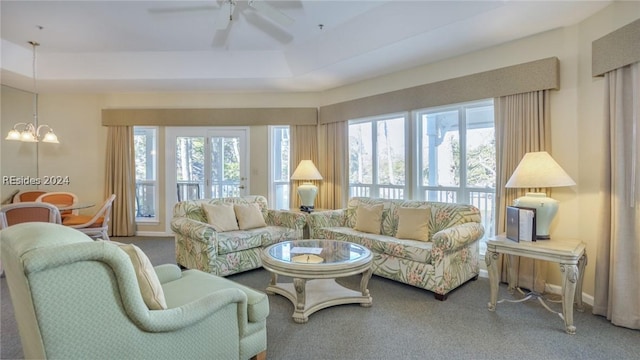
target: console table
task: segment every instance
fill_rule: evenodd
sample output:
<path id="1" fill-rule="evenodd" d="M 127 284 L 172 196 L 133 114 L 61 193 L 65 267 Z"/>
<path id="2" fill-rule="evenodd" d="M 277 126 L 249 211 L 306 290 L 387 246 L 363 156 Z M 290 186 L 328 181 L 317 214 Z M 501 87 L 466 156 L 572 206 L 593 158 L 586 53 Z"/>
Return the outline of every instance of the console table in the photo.
<path id="1" fill-rule="evenodd" d="M 497 301 L 500 279 L 498 265 L 499 254 L 510 255 L 506 258 L 509 263 L 508 270 L 509 292 L 514 293 L 517 275 L 511 268 L 511 263 L 508 259 L 512 256 L 520 256 L 558 263 L 562 274 L 562 313 L 557 313 L 565 322 L 565 331 L 569 334 L 575 334 L 576 329 L 573 323 L 573 305 L 575 299 L 577 311 L 583 311 L 582 296 L 582 284 L 587 257 L 584 244 L 580 240 L 556 238 L 549 240 L 530 242 L 523 241 L 517 242 L 507 239 L 504 234 L 488 240 L 485 260 L 488 270 L 491 289 L 488 307 L 489 311 L 495 311 L 496 304 L 506 300 Z M 534 293 L 530 296 L 536 296 L 547 309 L 555 313 L 547 306 L 539 295 Z"/>

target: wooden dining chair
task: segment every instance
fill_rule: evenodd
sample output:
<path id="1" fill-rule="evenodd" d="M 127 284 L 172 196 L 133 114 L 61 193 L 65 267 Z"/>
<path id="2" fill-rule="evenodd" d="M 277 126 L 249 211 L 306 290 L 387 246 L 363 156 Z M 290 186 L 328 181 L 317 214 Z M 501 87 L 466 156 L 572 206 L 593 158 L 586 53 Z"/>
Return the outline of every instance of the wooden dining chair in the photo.
<path id="1" fill-rule="evenodd" d="M 4 205 L 0 208 L 0 230 L 15 224 L 27 222 L 48 222 L 60 224 L 62 223 L 60 213 L 57 207 L 51 204 L 35 202 L 23 202 Z"/>
<path id="2" fill-rule="evenodd" d="M 13 198 L 13 203 L 28 202 L 34 202 L 40 196 L 46 193 L 47 193 L 47 191 L 41 190 L 20 190 Z"/>
<path id="3" fill-rule="evenodd" d="M 30 202 L 22 202 L 3 205 L 0 209 L 0 230 L 4 229 L 12 225 L 28 222 L 48 222 L 62 224 L 59 210 L 54 205 L 46 203 Z M 0 263 L 0 274 L 4 273 L 1 261 Z"/>
<path id="4" fill-rule="evenodd" d="M 75 205 L 78 201 L 78 197 L 74 194 L 69 192 L 48 192 L 43 194 L 36 198 L 35 202 L 41 202 L 53 204 L 59 208 Z M 64 218 L 70 215 L 78 215 L 78 210 L 60 210 L 61 217 Z"/>
<path id="5" fill-rule="evenodd" d="M 69 215 L 64 218 L 62 224 L 78 230 L 93 238 L 101 238 L 104 240 L 110 240 L 108 234 L 108 228 L 112 205 L 117 195 L 112 194 L 104 203 L 100 209 L 92 216 L 84 215 Z"/>

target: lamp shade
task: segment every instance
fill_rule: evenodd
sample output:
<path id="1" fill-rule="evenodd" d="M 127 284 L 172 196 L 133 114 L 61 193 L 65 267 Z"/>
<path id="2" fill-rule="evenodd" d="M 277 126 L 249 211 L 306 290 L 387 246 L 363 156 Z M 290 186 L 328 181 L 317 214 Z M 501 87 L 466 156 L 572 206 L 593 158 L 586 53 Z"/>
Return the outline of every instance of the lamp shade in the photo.
<path id="1" fill-rule="evenodd" d="M 538 188 L 555 187 L 572 186 L 577 184 L 545 150 L 540 152 L 534 152 L 526 153 L 504 187 L 508 188 Z"/>
<path id="2" fill-rule="evenodd" d="M 311 160 L 302 160 L 292 175 L 290 180 L 321 180 L 323 179 L 321 175 Z"/>

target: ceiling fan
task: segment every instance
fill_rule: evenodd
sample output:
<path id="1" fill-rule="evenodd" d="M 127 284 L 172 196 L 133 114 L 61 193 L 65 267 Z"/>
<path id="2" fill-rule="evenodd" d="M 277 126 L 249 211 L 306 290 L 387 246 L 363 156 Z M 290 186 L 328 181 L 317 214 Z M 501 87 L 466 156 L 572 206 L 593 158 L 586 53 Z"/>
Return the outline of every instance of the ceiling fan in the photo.
<path id="1" fill-rule="evenodd" d="M 294 20 L 275 8 L 266 1 L 264 0 L 249 0 L 248 3 L 249 7 L 255 9 L 258 13 L 274 22 L 284 26 L 291 25 L 294 21 Z M 234 13 L 236 8 L 237 2 L 236 0 L 225 0 L 221 6 L 219 15 L 216 24 L 216 30 L 225 30 L 233 20 Z"/>
<path id="2" fill-rule="evenodd" d="M 240 3 L 245 3 L 263 17 L 273 22 L 282 26 L 288 26 L 294 23 L 294 19 L 288 16 L 274 7 L 265 0 L 224 0 L 218 2 L 222 4 L 219 7 L 211 6 L 177 7 L 167 8 L 160 8 L 150 9 L 149 12 L 154 13 L 163 13 L 187 11 L 210 10 L 215 9 L 219 10 L 218 16 L 215 22 L 215 30 L 226 30 L 230 24 L 236 17 L 236 9 Z"/>

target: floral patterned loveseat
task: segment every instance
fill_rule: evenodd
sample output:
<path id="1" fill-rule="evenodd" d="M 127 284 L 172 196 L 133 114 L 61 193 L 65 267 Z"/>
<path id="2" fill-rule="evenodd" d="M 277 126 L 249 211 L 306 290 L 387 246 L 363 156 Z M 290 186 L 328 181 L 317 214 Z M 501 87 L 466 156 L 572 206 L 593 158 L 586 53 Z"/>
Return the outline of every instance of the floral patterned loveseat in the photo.
<path id="1" fill-rule="evenodd" d="M 183 201 L 176 204 L 171 222 L 171 228 L 175 236 L 176 258 L 178 265 L 191 269 L 196 269 L 220 276 L 224 276 L 261 267 L 260 252 L 264 247 L 281 241 L 301 239 L 306 222 L 306 215 L 301 213 L 268 209 L 267 198 L 257 195 L 252 196 L 221 198 Z M 202 204 L 217 204 L 222 202 L 237 204 L 247 204 L 258 203 L 267 226 L 253 229 L 218 232 L 208 223 Z"/>
<path id="2" fill-rule="evenodd" d="M 346 209 L 311 213 L 308 218 L 311 238 L 348 241 L 362 245 L 371 250 L 374 256 L 373 263 L 373 274 L 435 292 L 437 300 L 445 300 L 449 292 L 471 279 L 477 279 L 479 272 L 479 241 L 484 234 L 479 209 L 471 205 L 434 202 L 361 198 L 350 198 Z M 431 216 L 428 226 L 429 233 L 427 241 L 400 239 L 394 237 L 398 228 L 398 209 L 402 207 L 427 207 L 431 208 Z M 358 205 L 370 205 L 383 204 L 381 227 L 381 235 L 354 230 Z"/>

